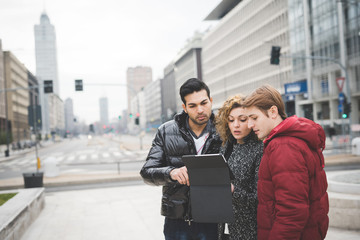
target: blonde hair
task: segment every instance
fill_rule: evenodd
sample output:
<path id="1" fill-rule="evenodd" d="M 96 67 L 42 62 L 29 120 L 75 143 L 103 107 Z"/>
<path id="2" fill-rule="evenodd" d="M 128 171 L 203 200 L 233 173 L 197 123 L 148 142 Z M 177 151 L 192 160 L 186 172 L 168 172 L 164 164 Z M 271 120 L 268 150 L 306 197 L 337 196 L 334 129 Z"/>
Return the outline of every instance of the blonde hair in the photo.
<path id="1" fill-rule="evenodd" d="M 234 109 L 239 107 L 243 107 L 243 103 L 245 96 L 240 94 L 240 95 L 233 96 L 228 98 L 223 104 L 223 106 L 219 109 L 215 119 L 215 123 L 217 131 L 219 135 L 223 142 L 222 144 L 225 145 L 225 144 L 229 139 L 231 135 L 231 133 L 230 129 L 228 125 L 228 119 L 230 112 Z"/>

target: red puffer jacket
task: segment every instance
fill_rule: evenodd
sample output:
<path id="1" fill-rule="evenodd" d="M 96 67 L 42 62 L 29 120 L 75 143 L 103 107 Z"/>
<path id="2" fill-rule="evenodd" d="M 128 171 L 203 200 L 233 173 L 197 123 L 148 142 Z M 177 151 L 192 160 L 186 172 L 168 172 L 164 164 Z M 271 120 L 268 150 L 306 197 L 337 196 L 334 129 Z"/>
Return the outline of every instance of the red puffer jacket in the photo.
<path id="1" fill-rule="evenodd" d="M 328 217 L 329 205 L 327 192 L 327 181 L 324 169 L 324 158 L 322 152 L 325 146 L 325 133 L 321 126 L 307 119 L 294 116 L 286 119 L 270 132 L 269 136 L 264 142 L 264 152 L 259 169 L 258 192 L 258 210 L 257 214 L 258 228 L 258 239 L 272 239 L 276 240 L 287 239 L 309 239 L 313 240 L 324 239 L 326 235 L 328 227 Z"/>

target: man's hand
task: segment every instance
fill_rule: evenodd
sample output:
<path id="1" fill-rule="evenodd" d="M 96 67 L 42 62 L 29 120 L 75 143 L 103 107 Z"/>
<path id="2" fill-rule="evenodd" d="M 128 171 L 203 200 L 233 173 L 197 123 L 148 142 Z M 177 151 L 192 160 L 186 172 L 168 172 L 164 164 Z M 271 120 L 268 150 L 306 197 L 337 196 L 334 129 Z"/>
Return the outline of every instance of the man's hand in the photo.
<path id="1" fill-rule="evenodd" d="M 170 176 L 172 180 L 176 180 L 177 181 L 181 184 L 190 186 L 187 170 L 188 169 L 184 166 L 185 167 L 177 168 L 173 169 L 170 173 Z"/>

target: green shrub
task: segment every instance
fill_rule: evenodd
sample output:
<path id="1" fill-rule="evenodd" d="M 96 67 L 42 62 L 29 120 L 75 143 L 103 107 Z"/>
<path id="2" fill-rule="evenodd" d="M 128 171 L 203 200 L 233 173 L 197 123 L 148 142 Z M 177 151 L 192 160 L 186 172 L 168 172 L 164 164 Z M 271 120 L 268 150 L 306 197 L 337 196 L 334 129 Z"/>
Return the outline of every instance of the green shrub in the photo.
<path id="1" fill-rule="evenodd" d="M 16 195 L 18 193 L 6 193 L 4 194 L 0 194 L 0 206 L 4 204 L 4 203 Z"/>

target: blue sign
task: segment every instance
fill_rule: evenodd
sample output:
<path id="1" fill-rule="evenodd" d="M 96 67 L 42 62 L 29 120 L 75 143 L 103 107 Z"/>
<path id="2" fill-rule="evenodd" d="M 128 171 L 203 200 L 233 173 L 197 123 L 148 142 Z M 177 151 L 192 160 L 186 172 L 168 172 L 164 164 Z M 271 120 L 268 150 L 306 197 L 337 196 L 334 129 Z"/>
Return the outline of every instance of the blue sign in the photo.
<path id="1" fill-rule="evenodd" d="M 340 104 L 339 103 L 338 108 L 339 113 L 342 113 L 343 111 L 343 106 L 344 105 Z"/>
<path id="2" fill-rule="evenodd" d="M 287 95 L 294 94 L 298 94 L 307 93 L 307 82 L 306 80 L 302 80 L 297 82 L 292 83 L 284 84 L 285 90 L 285 94 Z"/>
<path id="3" fill-rule="evenodd" d="M 338 98 L 339 98 L 339 102 L 341 103 L 342 106 L 343 101 L 344 103 L 345 97 L 345 96 L 343 92 L 340 92 Z"/>

